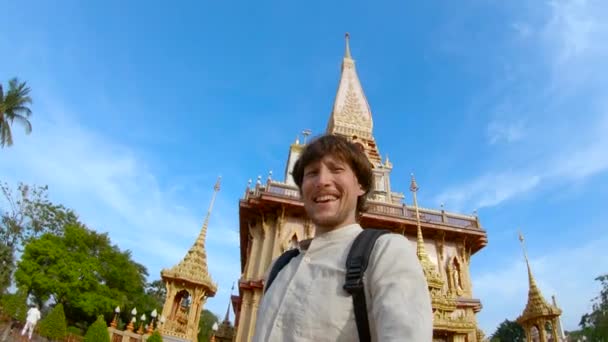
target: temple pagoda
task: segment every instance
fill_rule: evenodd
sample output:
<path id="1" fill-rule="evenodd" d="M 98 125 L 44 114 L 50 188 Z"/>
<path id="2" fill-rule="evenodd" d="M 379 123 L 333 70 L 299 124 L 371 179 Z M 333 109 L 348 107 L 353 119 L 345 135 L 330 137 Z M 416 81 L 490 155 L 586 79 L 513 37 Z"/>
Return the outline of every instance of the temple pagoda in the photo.
<path id="1" fill-rule="evenodd" d="M 176 265 L 170 269 L 163 269 L 160 274 L 167 289 L 166 299 L 162 313 L 165 322 L 159 326 L 164 340 L 172 342 L 197 341 L 200 316 L 207 298 L 212 297 L 216 294 L 217 286 L 213 281 L 208 271 L 205 243 L 209 220 L 216 196 L 220 189 L 220 177 L 214 187 L 214 192 L 200 234 L 183 259 Z"/>
<path id="2" fill-rule="evenodd" d="M 392 190 L 391 181 L 393 165 L 387 157 L 382 157 L 373 134 L 373 119 L 371 110 L 356 71 L 355 62 L 351 54 L 347 34 L 345 54 L 343 58 L 337 92 L 325 132 L 346 137 L 363 149 L 373 166 L 374 180 L 368 199 L 367 206 L 359 221 L 362 227 L 384 228 L 407 237 L 416 248 L 417 254 L 425 272 L 432 299 L 434 322 L 434 341 L 480 341 L 482 334 L 477 326 L 476 315 L 482 308 L 480 301 L 473 296 L 473 286 L 469 272 L 470 258 L 487 244 L 487 235 L 477 216 L 450 213 L 442 209 L 419 208 L 417 200 L 418 184 L 411 177 L 412 204 L 405 204 L 405 194 Z M 254 185 L 249 183 L 243 197 L 239 202 L 241 274 L 238 286 L 239 294 L 231 297 L 235 311 L 236 341 L 249 341 L 254 333 L 258 305 L 262 296 L 264 276 L 271 262 L 287 249 L 294 248 L 299 241 L 315 237 L 315 227 L 306 216 L 300 196 L 291 174 L 294 165 L 305 145 L 297 139 L 289 148 L 283 181 L 277 181 L 270 175 L 264 181 L 260 175 Z"/>

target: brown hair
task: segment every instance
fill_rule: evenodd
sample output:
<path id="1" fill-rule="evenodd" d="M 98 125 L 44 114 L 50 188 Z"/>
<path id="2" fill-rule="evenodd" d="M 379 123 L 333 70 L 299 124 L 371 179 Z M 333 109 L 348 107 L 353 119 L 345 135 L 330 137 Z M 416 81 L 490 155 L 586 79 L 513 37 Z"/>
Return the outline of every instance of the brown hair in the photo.
<path id="1" fill-rule="evenodd" d="M 373 176 L 371 164 L 360 145 L 359 146 L 349 141 L 344 137 L 330 134 L 326 134 L 318 137 L 309 142 L 301 155 L 294 165 L 292 176 L 301 193 L 305 167 L 311 163 L 319 160 L 327 155 L 331 155 L 348 164 L 353 171 L 358 181 L 365 193 L 357 198 L 357 213 L 361 212 L 365 206 L 366 197 L 372 187 Z"/>

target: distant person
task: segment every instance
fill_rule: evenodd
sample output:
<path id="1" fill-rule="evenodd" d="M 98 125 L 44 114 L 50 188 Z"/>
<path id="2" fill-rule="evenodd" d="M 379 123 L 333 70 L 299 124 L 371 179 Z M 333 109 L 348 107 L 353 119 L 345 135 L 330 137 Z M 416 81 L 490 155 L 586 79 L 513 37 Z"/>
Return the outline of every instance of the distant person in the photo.
<path id="1" fill-rule="evenodd" d="M 265 292 L 259 307 L 253 341 L 408 341 L 423 342 L 432 341 L 433 328 L 431 300 L 424 274 L 411 243 L 404 236 L 373 229 L 364 229 L 356 222 L 374 179 L 370 163 L 363 151 L 343 137 L 332 135 L 324 135 L 310 142 L 294 166 L 293 177 L 299 189 L 307 216 L 316 225 L 315 239 L 300 242 L 298 247 L 285 253 L 272 263 L 265 284 Z"/>
<path id="2" fill-rule="evenodd" d="M 28 310 L 26 319 L 26 323 L 21 333 L 22 336 L 25 335 L 26 331 L 28 332 L 28 339 L 31 340 L 34 329 L 38 321 L 41 317 L 41 313 L 36 305 L 32 305 L 30 309 Z"/>

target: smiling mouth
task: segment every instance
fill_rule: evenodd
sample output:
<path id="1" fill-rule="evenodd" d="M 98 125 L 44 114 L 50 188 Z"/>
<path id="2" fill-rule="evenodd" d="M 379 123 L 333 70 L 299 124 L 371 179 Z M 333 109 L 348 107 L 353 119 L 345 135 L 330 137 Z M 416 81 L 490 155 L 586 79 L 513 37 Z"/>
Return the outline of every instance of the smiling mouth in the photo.
<path id="1" fill-rule="evenodd" d="M 313 199 L 314 202 L 317 203 L 326 203 L 338 200 L 339 197 L 334 195 L 321 195 L 323 196 L 318 196 Z"/>

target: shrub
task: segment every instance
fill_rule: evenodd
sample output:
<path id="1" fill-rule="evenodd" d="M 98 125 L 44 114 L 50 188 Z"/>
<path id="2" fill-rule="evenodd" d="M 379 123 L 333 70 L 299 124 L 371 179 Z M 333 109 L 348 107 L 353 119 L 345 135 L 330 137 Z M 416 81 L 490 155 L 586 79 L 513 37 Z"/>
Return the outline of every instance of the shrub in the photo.
<path id="1" fill-rule="evenodd" d="M 63 305 L 60 303 L 54 307 L 46 317 L 41 320 L 40 325 L 39 334 L 51 340 L 60 340 L 64 339 L 67 333 L 67 327 L 65 315 Z"/>
<path id="2" fill-rule="evenodd" d="M 147 342 L 161 342 L 163 341 L 162 337 L 158 331 L 154 331 L 152 335 L 147 339 Z"/>
<path id="3" fill-rule="evenodd" d="M 87 342 L 110 342 L 110 338 L 107 326 L 105 320 L 101 314 L 97 319 L 88 329 L 85 336 L 84 341 Z"/>
<path id="4" fill-rule="evenodd" d="M 3 295 L 0 301 L 0 305 L 2 309 L 2 314 L 11 318 L 16 319 L 22 322 L 25 322 L 27 310 L 28 310 L 26 302 L 27 296 L 26 291 L 19 291 L 14 294 L 7 294 Z"/>

